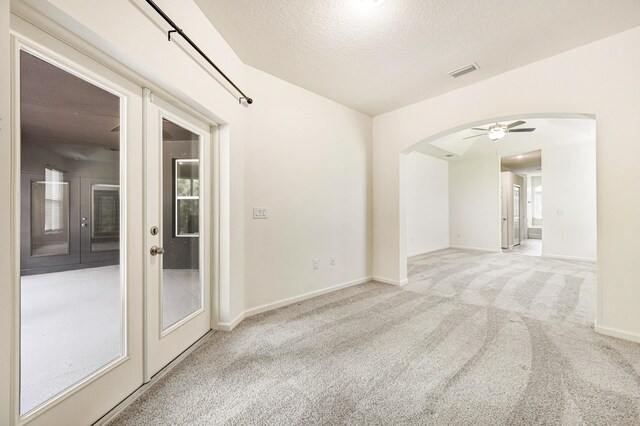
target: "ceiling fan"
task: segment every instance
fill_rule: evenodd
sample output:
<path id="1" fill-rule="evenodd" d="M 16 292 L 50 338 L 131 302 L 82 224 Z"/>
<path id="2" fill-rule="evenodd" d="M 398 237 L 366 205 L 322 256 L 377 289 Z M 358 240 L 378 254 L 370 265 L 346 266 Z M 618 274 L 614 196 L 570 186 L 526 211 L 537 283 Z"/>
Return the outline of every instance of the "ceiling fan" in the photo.
<path id="1" fill-rule="evenodd" d="M 475 137 L 486 135 L 493 141 L 501 140 L 507 133 L 522 132 L 532 132 L 536 130 L 535 128 L 514 128 L 522 125 L 527 122 L 519 120 L 509 124 L 501 124 L 497 123 L 490 125 L 487 129 L 479 128 L 472 128 L 472 130 L 477 130 L 485 132 L 481 134 L 469 136 L 462 139 L 476 138 Z"/>

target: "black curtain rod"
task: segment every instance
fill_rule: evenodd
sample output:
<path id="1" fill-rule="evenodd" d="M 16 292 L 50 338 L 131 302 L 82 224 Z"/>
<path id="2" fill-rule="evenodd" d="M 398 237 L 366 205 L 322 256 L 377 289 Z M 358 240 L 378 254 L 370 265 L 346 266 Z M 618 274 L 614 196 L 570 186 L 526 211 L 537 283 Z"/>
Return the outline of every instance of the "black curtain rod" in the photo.
<path id="1" fill-rule="evenodd" d="M 185 41 L 191 45 L 218 73 L 240 93 L 239 101 L 245 100 L 247 104 L 252 104 L 253 102 L 252 98 L 246 96 L 244 92 L 211 60 L 171 19 L 153 0 L 146 0 L 149 5 L 174 29 L 169 31 L 168 32 L 168 39 L 171 40 L 171 33 L 177 33 L 183 37 Z"/>

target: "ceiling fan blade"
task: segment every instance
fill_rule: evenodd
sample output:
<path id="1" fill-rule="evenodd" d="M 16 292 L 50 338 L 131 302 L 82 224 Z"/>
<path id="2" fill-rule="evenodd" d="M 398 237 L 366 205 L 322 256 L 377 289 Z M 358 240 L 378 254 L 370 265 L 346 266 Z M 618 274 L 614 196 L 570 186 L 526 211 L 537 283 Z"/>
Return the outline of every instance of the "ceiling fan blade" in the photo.
<path id="1" fill-rule="evenodd" d="M 488 130 L 489 129 L 477 128 L 473 128 L 470 130 L 476 130 L 483 131 L 487 132 Z"/>
<path id="2" fill-rule="evenodd" d="M 516 132 L 532 132 L 536 130 L 535 128 L 521 128 L 519 129 L 515 129 L 509 130 L 509 133 Z"/>
<path id="3" fill-rule="evenodd" d="M 463 138 L 463 140 L 471 138 L 473 138 L 486 135 L 487 134 L 480 134 L 476 135 L 470 136 Z"/>
<path id="4" fill-rule="evenodd" d="M 524 121 L 519 120 L 509 124 L 507 127 L 508 129 L 512 129 L 513 128 L 521 125 L 527 123 Z"/>

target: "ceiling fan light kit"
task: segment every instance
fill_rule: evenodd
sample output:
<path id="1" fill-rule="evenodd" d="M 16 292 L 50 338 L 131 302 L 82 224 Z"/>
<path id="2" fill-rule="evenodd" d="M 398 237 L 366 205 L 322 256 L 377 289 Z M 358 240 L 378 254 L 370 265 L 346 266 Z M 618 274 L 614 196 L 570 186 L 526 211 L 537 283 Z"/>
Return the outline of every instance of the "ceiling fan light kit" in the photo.
<path id="1" fill-rule="evenodd" d="M 497 124 L 496 122 L 496 124 L 489 126 L 487 133 L 487 134 L 491 141 L 497 141 L 505 137 L 505 136 L 508 131 L 508 129 L 506 125 L 502 124 Z"/>

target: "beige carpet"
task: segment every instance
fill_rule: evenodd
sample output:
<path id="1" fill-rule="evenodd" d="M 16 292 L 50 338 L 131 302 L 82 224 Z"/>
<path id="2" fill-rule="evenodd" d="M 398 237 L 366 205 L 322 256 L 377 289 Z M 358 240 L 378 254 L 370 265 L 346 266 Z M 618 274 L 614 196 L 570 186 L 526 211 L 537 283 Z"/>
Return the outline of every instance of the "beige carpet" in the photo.
<path id="1" fill-rule="evenodd" d="M 350 424 L 573 424 L 629 425 L 640 424 L 640 345 L 594 334 L 595 264 L 554 260 L 511 254 L 493 254 L 456 250 L 447 250 L 410 259 L 410 283 L 402 288 L 376 283 L 368 283 L 247 319 L 233 333 L 218 332 L 117 418 L 113 425 L 174 425 L 251 424 L 255 425 Z"/>

